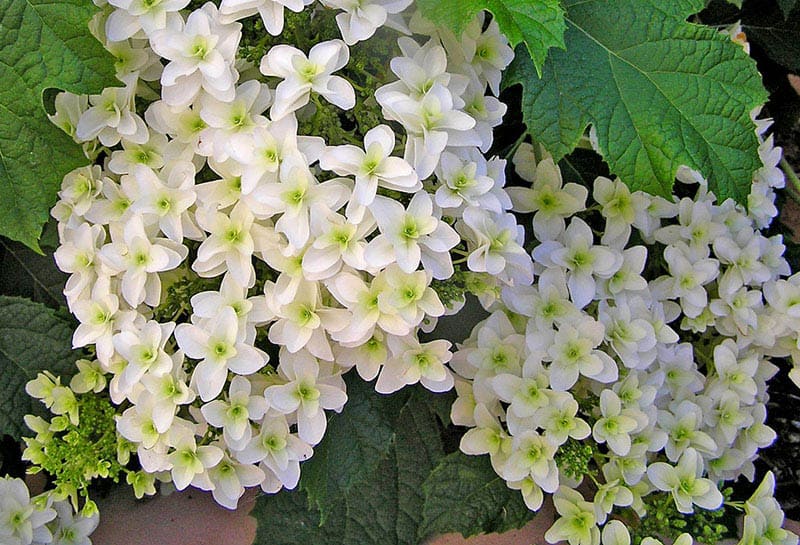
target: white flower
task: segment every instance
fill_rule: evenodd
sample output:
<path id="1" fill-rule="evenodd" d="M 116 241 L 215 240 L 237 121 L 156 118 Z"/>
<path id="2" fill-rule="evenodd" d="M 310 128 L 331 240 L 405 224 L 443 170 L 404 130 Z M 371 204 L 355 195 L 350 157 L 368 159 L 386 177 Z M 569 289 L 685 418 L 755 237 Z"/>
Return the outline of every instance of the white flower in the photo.
<path id="1" fill-rule="evenodd" d="M 467 264 L 470 271 L 481 272 L 512 279 L 515 284 L 528 284 L 533 281 L 532 261 L 522 246 L 524 239 L 524 229 L 518 225 L 514 216 L 507 213 L 495 214 L 477 207 L 470 206 L 464 210 L 462 220 L 457 226 L 467 240 L 469 252 Z"/>
<path id="2" fill-rule="evenodd" d="M 573 183 L 563 184 L 560 170 L 552 158 L 548 157 L 539 162 L 531 172 L 522 169 L 533 168 L 533 164 L 521 166 L 527 147 L 521 147 L 514 159 L 515 166 L 523 178 L 533 184 L 531 188 L 511 187 L 506 189 L 513 203 L 513 210 L 527 213 L 534 212 L 533 231 L 538 240 L 555 240 L 565 230 L 565 219 L 584 209 L 588 191 L 584 186 Z"/>
<path id="3" fill-rule="evenodd" d="M 388 348 L 383 334 L 379 331 L 375 331 L 366 341 L 359 341 L 345 345 L 337 343 L 334 347 L 335 362 L 343 369 L 350 369 L 354 367 L 361 378 L 366 381 L 374 380 L 388 356 Z"/>
<path id="4" fill-rule="evenodd" d="M 76 134 L 76 128 L 82 113 L 88 109 L 88 96 L 84 95 L 78 95 L 65 91 L 57 93 L 54 103 L 55 111 L 54 115 L 48 115 L 49 120 L 77 142 Z"/>
<path id="5" fill-rule="evenodd" d="M 201 412 L 208 423 L 223 430 L 223 438 L 227 446 L 234 450 L 240 450 L 245 447 L 252 437 L 250 421 L 259 421 L 267 411 L 267 403 L 262 395 L 251 395 L 251 383 L 247 378 L 240 376 L 235 376 L 231 382 L 227 401 L 217 399 L 205 404 L 201 408 Z"/>
<path id="6" fill-rule="evenodd" d="M 146 124 L 135 112 L 134 106 L 135 86 L 130 85 L 125 87 L 113 87 L 105 88 L 100 95 L 90 95 L 89 100 L 91 105 L 81 116 L 75 131 L 75 138 L 82 142 L 98 138 L 104 146 L 114 146 L 123 138 L 139 144 L 146 144 L 149 135 Z"/>
<path id="7" fill-rule="evenodd" d="M 111 152 L 111 159 L 108 163 L 108 169 L 117 174 L 127 174 L 132 172 L 135 166 L 140 165 L 156 170 L 161 169 L 164 165 L 164 157 L 167 140 L 165 136 L 151 131 L 147 142 L 143 144 L 138 144 L 123 138 L 121 142 L 124 149 Z"/>
<path id="8" fill-rule="evenodd" d="M 130 392 L 134 386 L 138 384 L 146 372 L 159 376 L 171 372 L 173 361 L 165 351 L 165 347 L 176 325 L 172 322 L 161 324 L 152 320 L 135 330 L 125 330 L 113 336 L 114 349 L 123 357 L 127 364 L 119 379 L 119 388 L 125 392 Z"/>
<path id="9" fill-rule="evenodd" d="M 191 163 L 174 162 L 161 173 L 168 175 L 165 181 L 149 168 L 145 166 L 139 165 L 133 168 L 133 176 L 136 180 L 141 197 L 132 204 L 132 210 L 158 222 L 159 228 L 169 239 L 177 243 L 183 242 L 185 229 L 188 234 L 193 234 L 197 229 L 186 212 L 195 201 L 194 182 L 195 169 Z"/>
<path id="10" fill-rule="evenodd" d="M 549 403 L 540 411 L 541 425 L 545 432 L 545 436 L 557 444 L 563 444 L 570 437 L 577 440 L 586 439 L 591 433 L 591 429 L 585 421 L 577 416 L 578 404 L 572 395 L 567 392 L 556 392 L 548 391 Z"/>
<path id="11" fill-rule="evenodd" d="M 117 42 L 128 39 L 141 30 L 148 36 L 152 35 L 155 31 L 166 28 L 168 21 L 173 20 L 177 16 L 177 12 L 188 5 L 189 0 L 108 0 L 109 4 L 117 9 L 111 12 L 106 22 L 105 31 L 106 35 L 110 41 Z"/>
<path id="12" fill-rule="evenodd" d="M 48 506 L 38 507 L 32 503 L 28 489 L 23 480 L 6 476 L 0 478 L 0 539 L 9 545 L 28 545 L 35 541 L 41 543 L 49 543 L 52 539 L 52 535 L 46 524 L 57 516 L 56 511 Z"/>
<path id="13" fill-rule="evenodd" d="M 495 181 L 487 175 L 487 165 L 485 161 L 469 161 L 451 152 L 443 152 L 436 173 L 437 177 L 441 184 L 436 191 L 435 196 L 436 204 L 443 208 L 459 208 L 463 205 L 476 206 L 484 205 L 488 209 L 497 214 L 502 213 L 502 205 L 490 192 L 494 187 Z"/>
<path id="14" fill-rule="evenodd" d="M 336 20 L 344 40 L 349 46 L 361 41 L 370 38 L 378 28 L 384 25 L 388 14 L 400 13 L 410 5 L 413 0 L 322 0 L 323 5 L 330 8 L 338 8 L 345 11 L 336 16 Z"/>
<path id="15" fill-rule="evenodd" d="M 395 146 L 395 135 L 391 128 L 386 125 L 378 125 L 367 132 L 364 137 L 364 150 L 352 145 L 347 145 L 328 147 L 320 158 L 320 166 L 325 170 L 333 171 L 337 174 L 355 176 L 355 186 L 353 190 L 353 198 L 356 203 L 366 207 L 372 204 L 379 186 L 387 189 L 409 193 L 419 191 L 422 187 L 418 177 L 411 166 L 403 159 L 391 156 Z M 359 217 L 354 215 L 353 220 L 358 221 Z"/>
<path id="16" fill-rule="evenodd" d="M 414 272 L 422 260 L 423 267 L 430 272 L 434 278 L 443 279 L 450 277 L 453 273 L 453 267 L 449 251 L 458 244 L 460 237 L 450 226 L 434 215 L 433 203 L 428 192 L 419 192 L 414 195 L 406 209 L 399 202 L 378 195 L 370 206 L 370 211 L 378 223 L 381 233 L 368 244 L 365 255 L 368 265 L 377 268 L 386 266 L 396 260 L 398 266 L 406 273 Z"/>
<path id="17" fill-rule="evenodd" d="M 85 298 L 86 292 L 90 290 L 97 279 L 100 260 L 97 255 L 100 248 L 105 241 L 106 235 L 102 226 L 84 223 L 75 229 L 65 230 L 60 245 L 53 254 L 59 270 L 71 274 L 63 290 L 71 309 L 74 303 Z"/>
<path id="18" fill-rule="evenodd" d="M 533 358 L 528 358 L 523 365 L 521 376 L 510 373 L 500 373 L 490 379 L 490 385 L 500 400 L 510 404 L 508 408 L 509 418 L 514 417 L 521 419 L 526 419 L 543 413 L 542 409 L 546 408 L 551 402 L 548 377 L 540 362 Z M 504 355 L 502 351 L 495 349 L 493 354 L 494 358 L 502 358 Z M 509 347 L 508 338 L 501 340 L 501 346 Z M 484 349 L 490 348 L 482 343 Z"/>
<path id="19" fill-rule="evenodd" d="M 691 318 L 699 316 L 707 304 L 707 292 L 703 286 L 716 278 L 719 271 L 719 262 L 714 259 L 699 259 L 693 262 L 687 257 L 688 248 L 684 246 L 668 246 L 664 251 L 664 257 L 668 265 L 671 278 L 671 296 L 680 298 L 681 307 L 686 315 Z"/>
<path id="20" fill-rule="evenodd" d="M 385 363 L 375 387 L 377 392 L 386 394 L 394 392 L 406 386 L 420 382 L 424 387 L 433 392 L 442 392 L 450 390 L 454 384 L 453 375 L 445 365 L 452 357 L 450 350 L 451 342 L 443 340 L 436 340 L 422 344 L 414 337 L 404 337 L 388 336 L 388 343 L 392 356 Z"/>
<path id="21" fill-rule="evenodd" d="M 585 501 L 581 493 L 565 486 L 561 486 L 553 496 L 553 500 L 556 510 L 560 516 L 545 534 L 547 542 L 553 544 L 566 540 L 571 545 L 600 545 L 600 531 L 597 525 L 592 503 Z"/>
<path id="22" fill-rule="evenodd" d="M 606 523 L 607 515 L 612 512 L 614 506 L 631 506 L 634 501 L 634 496 L 629 488 L 620 483 L 620 479 L 613 479 L 599 486 L 593 500 L 595 511 L 596 520 L 600 525 Z M 607 523 L 606 528 L 614 523 L 619 521 L 614 520 Z M 624 538 L 625 533 L 618 537 Z"/>
<path id="23" fill-rule="evenodd" d="M 188 250 L 184 245 L 160 238 L 151 239 L 146 232 L 140 216 L 132 215 L 126 224 L 122 233 L 112 231 L 112 242 L 103 246 L 99 252 L 104 263 L 114 275 L 122 274 L 121 292 L 126 302 L 135 308 L 143 302 L 153 307 L 157 306 L 160 300 L 161 282 L 158 273 L 174 269 L 187 258 Z"/>
<path id="24" fill-rule="evenodd" d="M 514 311 L 531 318 L 529 327 L 542 330 L 571 321 L 580 316 L 580 312 L 570 300 L 566 280 L 565 271 L 559 267 L 552 267 L 546 269 L 541 273 L 535 287 L 516 286 L 504 289 L 503 300 Z"/>
<path id="25" fill-rule="evenodd" d="M 602 206 L 601 213 L 606 220 L 605 228 L 601 240 L 603 244 L 614 246 L 624 246 L 630 236 L 631 226 L 634 222 L 636 217 L 635 205 L 629 188 L 619 179 L 613 181 L 603 177 L 599 177 L 594 181 L 593 192 L 593 198 Z"/>
<path id="26" fill-rule="evenodd" d="M 289 352 L 294 353 L 305 348 L 315 356 L 328 361 L 334 360 L 326 331 L 335 332 L 346 327 L 349 315 L 346 310 L 322 306 L 319 285 L 315 282 L 302 281 L 294 298 L 285 303 L 279 299 L 274 283 L 267 283 L 265 290 L 268 306 L 277 319 L 269 329 L 269 340 L 279 346 L 285 346 Z"/>
<path id="27" fill-rule="evenodd" d="M 474 420 L 473 424 L 460 440 L 460 450 L 469 455 L 477 455 L 490 454 L 492 464 L 496 471 L 501 471 L 512 450 L 512 439 L 495 416 L 482 404 L 477 404 L 474 409 Z"/>
<path id="28" fill-rule="evenodd" d="M 267 363 L 268 355 L 251 345 L 238 341 L 238 319 L 233 309 L 229 307 L 221 309 L 214 323 L 207 329 L 194 324 L 182 323 L 175 328 L 175 337 L 181 349 L 191 358 L 201 360 L 194 370 L 192 377 L 192 385 L 203 401 L 208 401 L 216 397 L 222 390 L 227 379 L 229 370 L 240 375 L 247 375 L 257 372 Z"/>
<path id="29" fill-rule="evenodd" d="M 206 210 L 198 210 L 196 216 L 199 226 L 211 234 L 198 248 L 196 259 L 191 266 L 202 277 L 215 277 L 227 270 L 240 285 L 251 287 L 255 282 L 255 272 L 252 262 L 253 252 L 262 251 L 269 242 L 269 236 L 265 228 L 258 224 L 247 206 L 239 202 L 232 210 L 229 216 L 221 212 Z"/>
<path id="30" fill-rule="evenodd" d="M 703 461 L 699 454 L 693 448 L 688 448 L 679 459 L 677 466 L 673 466 L 659 461 L 648 466 L 647 474 L 648 478 L 657 489 L 671 493 L 679 512 L 689 514 L 694 512 L 693 503 L 704 509 L 711 510 L 718 509 L 722 504 L 724 498 L 714 483 L 707 479 L 701 477 L 703 470 Z"/>
<path id="31" fill-rule="evenodd" d="M 310 4 L 314 0 L 223 0 L 220 6 L 220 12 L 223 16 L 224 21 L 238 20 L 258 13 L 262 20 L 267 31 L 274 36 L 281 34 L 284 24 L 284 7 L 298 13 L 302 11 L 306 5 Z"/>
<path id="32" fill-rule="evenodd" d="M 631 541 L 631 538 L 628 530 L 624 523 L 618 520 L 611 520 L 603 528 L 601 537 L 603 545 L 630 545 Z"/>
<path id="33" fill-rule="evenodd" d="M 298 436 L 304 441 L 312 445 L 319 443 L 325 432 L 327 425 L 327 418 L 324 410 L 341 411 L 347 400 L 344 383 L 339 375 L 322 376 L 319 362 L 309 352 L 301 351 L 296 353 L 283 352 L 280 358 L 279 372 L 287 382 L 279 385 L 268 386 L 264 392 L 264 396 L 270 407 L 284 414 L 297 413 Z"/>
<path id="34" fill-rule="evenodd" d="M 408 132 L 404 157 L 413 166 L 421 179 L 427 178 L 434 170 L 442 153 L 448 145 L 480 145 L 480 139 L 473 129 L 476 123 L 472 117 L 456 108 L 453 96 L 449 90 L 437 82 L 420 100 L 398 92 L 386 93 L 379 101 L 384 110 L 384 118 L 401 122 Z"/>
<path id="35" fill-rule="evenodd" d="M 436 40 L 431 40 L 421 47 L 415 40 L 405 37 L 401 37 L 396 41 L 403 54 L 390 60 L 390 67 L 393 73 L 398 76 L 399 81 L 387 84 L 376 90 L 375 97 L 377 101 L 381 106 L 385 107 L 394 100 L 404 97 L 412 99 L 416 101 L 420 100 L 437 84 L 457 97 L 463 92 L 469 81 L 465 76 L 446 72 L 448 63 L 447 52 Z M 459 108 L 464 103 L 458 103 Z"/>
<path id="36" fill-rule="evenodd" d="M 266 414 L 261 424 L 259 435 L 253 438 L 246 448 L 236 453 L 237 459 L 245 463 L 261 463 L 260 467 L 265 470 L 266 478 L 261 484 L 262 489 L 269 493 L 275 493 L 283 487 L 291 490 L 297 485 L 300 475 L 299 461 L 305 461 L 313 455 L 313 448 L 295 434 L 289 433 L 289 426 L 285 416 L 271 411 Z"/>
<path id="37" fill-rule="evenodd" d="M 264 481 L 265 477 L 263 470 L 253 465 L 239 463 L 225 454 L 220 462 L 208 470 L 207 475 L 213 486 L 212 493 L 214 500 L 222 506 L 232 510 L 236 509 L 239 500 L 245 492 L 245 488 L 259 485 Z"/>
<path id="38" fill-rule="evenodd" d="M 563 324 L 556 333 L 544 333 L 534 337 L 528 336 L 528 344 L 537 352 L 543 350 L 545 358 L 550 361 L 549 374 L 551 387 L 558 391 L 566 391 L 577 382 L 580 374 L 604 383 L 614 382 L 618 375 L 617 365 L 611 357 L 601 350 L 595 349 L 603 342 L 604 328 L 602 324 L 587 317 L 572 324 Z"/>
<path id="39" fill-rule="evenodd" d="M 500 473 L 503 478 L 510 481 L 518 481 L 528 476 L 547 493 L 555 492 L 559 485 L 558 468 L 555 462 L 554 457 L 557 447 L 549 438 L 530 429 L 513 438 L 512 451 Z"/>
<path id="40" fill-rule="evenodd" d="M 233 65 L 241 34 L 241 25 L 237 23 L 229 24 L 221 24 L 216 6 L 209 1 L 200 9 L 193 11 L 188 17 L 184 25 L 183 20 L 179 19 L 174 27 L 156 31 L 151 36 L 151 46 L 158 55 L 170 61 L 165 67 L 161 77 L 162 97 L 166 103 L 172 106 L 187 106 L 194 101 L 201 89 L 218 100 L 227 102 L 233 100 L 235 96 L 234 84 L 239 75 Z"/>
<path id="41" fill-rule="evenodd" d="M 381 312 L 385 314 L 397 313 L 411 328 L 417 326 L 425 316 L 438 317 L 444 314 L 444 307 L 435 291 L 430 286 L 431 278 L 430 273 L 423 270 L 410 273 L 405 273 L 397 264 L 391 264 L 379 274 L 374 281 L 379 289 L 378 306 Z"/>
<path id="42" fill-rule="evenodd" d="M 474 56 L 468 60 L 475 71 L 482 79 L 488 83 L 493 94 L 499 96 L 501 76 L 502 71 L 510 64 L 514 57 L 514 51 L 509 45 L 506 36 L 500 30 L 496 19 L 492 19 L 485 30 L 475 39 Z"/>
<path id="43" fill-rule="evenodd" d="M 307 104 L 312 91 L 320 95 L 328 101 L 345 110 L 351 109 L 355 104 L 355 95 L 352 85 L 342 77 L 333 75 L 334 72 L 344 67 L 349 61 L 349 50 L 346 44 L 340 40 L 331 40 L 314 45 L 309 52 L 308 57 L 300 50 L 288 45 L 278 45 L 271 48 L 261 60 L 260 70 L 264 75 L 282 78 L 275 91 L 275 99 L 270 111 L 271 119 L 276 120 Z"/>
<path id="44" fill-rule="evenodd" d="M 238 332 L 240 339 L 247 343 L 252 344 L 256 337 L 256 326 L 265 324 L 272 316 L 263 297 L 259 296 L 247 297 L 248 288 L 237 282 L 233 275 L 227 273 L 222 280 L 219 291 L 210 291 L 198 293 L 192 296 L 191 301 L 193 313 L 197 317 L 209 320 L 216 319 L 221 309 L 227 307 L 232 308 L 238 319 Z"/>
<path id="45" fill-rule="evenodd" d="M 629 453 L 631 446 L 631 439 L 630 435 L 638 426 L 637 421 L 627 414 L 627 410 L 623 410 L 619 397 L 611 390 L 606 389 L 601 392 L 600 403 L 601 416 L 595 423 L 592 429 L 593 436 L 598 443 L 606 442 L 611 450 L 619 456 L 625 456 Z"/>
<path id="46" fill-rule="evenodd" d="M 204 155 L 213 156 L 216 161 L 221 162 L 227 160 L 234 147 L 239 141 L 237 137 L 250 134 L 256 126 L 263 126 L 267 124 L 267 119 L 261 115 L 268 107 L 272 99 L 270 90 L 266 85 L 255 80 L 248 80 L 237 86 L 235 90 L 235 98 L 230 101 L 220 101 L 210 95 L 203 95 L 200 101 L 200 116 L 207 126 L 204 130 L 199 151 Z"/>
<path id="47" fill-rule="evenodd" d="M 173 426 L 169 433 L 169 444 L 174 450 L 167 456 L 171 466 L 170 471 L 176 490 L 183 490 L 191 484 L 199 484 L 206 475 L 207 470 L 218 464 L 223 456 L 223 451 L 218 447 L 212 445 L 198 446 L 195 440 L 194 434 L 189 428 L 181 426 Z"/>
<path id="48" fill-rule="evenodd" d="M 351 314 L 349 322 L 345 328 L 332 333 L 332 337 L 339 342 L 351 346 L 359 345 L 374 335 L 376 326 L 388 333 L 399 336 L 408 335 L 414 326 L 407 323 L 399 313 L 388 305 L 380 306 L 379 301 L 380 294 L 388 286 L 381 280 L 375 280 L 370 284 L 352 273 L 342 272 L 334 277 L 327 285 L 329 291 Z"/>
<path id="49" fill-rule="evenodd" d="M 286 160 L 280 170 L 280 182 L 263 184 L 254 189 L 252 195 L 259 205 L 258 214 L 282 214 L 275 223 L 275 230 L 285 235 L 294 248 L 304 248 L 310 236 L 312 224 L 316 224 L 332 212 L 337 210 L 346 202 L 350 195 L 348 180 L 341 178 L 336 178 L 320 183 L 316 179 L 304 161 Z"/>
<path id="50" fill-rule="evenodd" d="M 77 216 L 84 216 L 100 193 L 103 187 L 102 168 L 98 165 L 91 165 L 77 168 L 65 175 L 62 181 L 61 188 L 58 194 L 61 203 L 68 203 L 71 208 L 71 213 Z"/>
<path id="51" fill-rule="evenodd" d="M 686 398 L 675 406 L 671 407 L 669 411 L 663 410 L 658 411 L 658 426 L 668 433 L 668 441 L 664 450 L 669 460 L 674 462 L 686 451 L 690 449 L 696 452 L 695 449 L 707 454 L 714 454 L 717 450 L 717 445 L 708 434 L 700 430 L 703 422 L 703 415 L 701 407 Z"/>
<path id="52" fill-rule="evenodd" d="M 344 264 L 356 270 L 366 270 L 367 264 L 364 255 L 367 244 L 364 239 L 375 229 L 375 222 L 370 217 L 357 223 L 338 214 L 329 214 L 319 229 L 321 233 L 306 250 L 302 259 L 302 267 L 307 279 L 314 280 L 330 278 L 338 273 Z"/>
<path id="53" fill-rule="evenodd" d="M 76 361 L 76 365 L 79 370 L 71 379 L 68 387 L 76 393 L 86 393 L 90 391 L 95 393 L 99 393 L 105 389 L 106 383 L 105 372 L 98 360 L 93 360 L 81 359 Z"/>
<path id="54" fill-rule="evenodd" d="M 72 506 L 69 502 L 64 500 L 55 502 L 53 506 L 57 514 L 55 521 L 55 527 L 51 528 L 53 538 L 52 545 L 91 545 L 91 541 L 89 537 L 99 524 L 99 513 L 96 512 L 89 516 L 74 514 Z"/>

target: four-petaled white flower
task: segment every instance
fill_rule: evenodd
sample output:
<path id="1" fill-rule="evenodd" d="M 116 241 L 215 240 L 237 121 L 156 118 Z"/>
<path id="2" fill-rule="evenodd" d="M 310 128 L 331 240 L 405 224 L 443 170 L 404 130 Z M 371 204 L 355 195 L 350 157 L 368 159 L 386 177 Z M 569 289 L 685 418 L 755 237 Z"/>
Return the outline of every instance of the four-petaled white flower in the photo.
<path id="1" fill-rule="evenodd" d="M 683 454 L 675 467 L 663 462 L 652 463 L 648 468 L 647 475 L 649 480 L 657 489 L 671 493 L 679 512 L 689 514 L 694 512 L 693 504 L 707 510 L 714 510 L 720 507 L 723 501 L 723 496 L 712 481 L 701 477 L 703 469 L 703 461 L 698 452 L 692 448 L 688 448 Z"/>
<path id="2" fill-rule="evenodd" d="M 351 84 L 346 79 L 332 74 L 343 67 L 349 62 L 349 49 L 342 40 L 331 40 L 319 43 L 312 47 L 307 56 L 297 48 L 287 45 L 278 45 L 271 48 L 261 60 L 260 69 L 264 75 L 278 77 L 284 80 L 276 87 L 274 102 L 270 110 L 270 114 L 273 120 L 277 120 L 307 104 L 312 90 L 333 104 L 345 110 L 351 109 L 355 104 L 355 93 Z"/>
<path id="3" fill-rule="evenodd" d="M 192 376 L 192 385 L 203 401 L 209 401 L 219 395 L 223 388 L 227 379 L 229 370 L 240 375 L 249 375 L 258 371 L 267 363 L 268 355 L 251 345 L 238 341 L 238 319 L 234 310 L 229 307 L 224 307 L 220 311 L 215 321 L 203 327 L 199 325 L 186 323 L 180 324 L 175 328 L 175 337 L 180 347 L 188 357 L 199 360 Z"/>

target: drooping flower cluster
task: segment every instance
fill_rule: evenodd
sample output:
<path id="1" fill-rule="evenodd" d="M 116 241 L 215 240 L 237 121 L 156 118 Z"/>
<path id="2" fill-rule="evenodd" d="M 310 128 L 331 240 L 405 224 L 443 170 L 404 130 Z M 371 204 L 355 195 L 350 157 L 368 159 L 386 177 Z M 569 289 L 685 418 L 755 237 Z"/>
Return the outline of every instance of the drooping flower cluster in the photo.
<path id="1" fill-rule="evenodd" d="M 414 11 L 411 0 L 339 2 L 225 0 L 186 12 L 187 0 L 145 2 L 110 0 L 93 28 L 115 57 L 121 86 L 87 98 L 61 93 L 52 120 L 82 144 L 93 164 L 66 175 L 53 215 L 59 222 L 58 266 L 70 275 L 65 291 L 69 307 L 80 322 L 72 343 L 93 350 L 95 358 L 77 374 L 81 384 L 99 375 L 120 412 L 117 421 L 122 459 L 134 452 L 144 472 L 129 472 L 138 494 L 152 493 L 153 475 L 182 489 L 190 485 L 212 491 L 218 503 L 233 509 L 247 487 L 259 485 L 267 493 L 297 486 L 301 462 L 309 458 L 325 431 L 329 411 L 341 411 L 347 399 L 343 374 L 351 368 L 385 394 L 419 382 L 436 393 L 454 385 L 448 341 L 419 342 L 417 333 L 447 311 L 432 282 L 446 283 L 457 269 L 495 276 L 498 282 L 532 281 L 532 271 L 504 184 L 504 160 L 484 158 L 506 108 L 498 99 L 500 73 L 514 55 L 495 24 L 478 16 L 460 39 L 432 27 Z M 270 34 L 279 35 L 285 25 L 284 8 L 299 14 L 311 12 L 310 24 L 334 14 L 343 39 L 329 38 L 304 49 L 259 38 L 267 46 L 253 59 L 254 44 L 242 44 L 242 31 L 256 32 L 258 19 Z M 390 71 L 380 77 L 364 69 L 363 41 L 378 33 L 391 44 Z M 331 130 L 320 134 L 303 130 L 317 125 Z"/>
<path id="2" fill-rule="evenodd" d="M 796 274 L 791 277 L 780 236 L 768 237 L 759 232 L 775 215 L 773 188 L 782 186 L 783 178 L 776 165 L 780 153 L 768 138 L 762 145 L 763 168 L 755 175 L 748 211 L 729 200 L 719 205 L 702 178 L 685 169 L 678 176 L 695 196 L 669 200 L 629 190 L 620 180 L 597 178 L 591 193 L 581 184 L 563 182 L 560 170 L 548 156 L 536 157 L 533 147 L 523 143 L 514 159 L 518 174 L 531 186 L 508 188 L 516 211 L 532 213 L 534 283 L 504 286 L 500 297 L 486 306 L 491 315 L 477 326 L 451 360 L 459 396 L 451 412 L 454 423 L 470 427 L 460 444 L 466 454 L 488 454 L 497 473 L 522 494 L 530 509 L 539 510 L 546 494 L 553 494 L 559 518 L 546 537 L 552 543 L 563 540 L 583 545 L 631 543 L 626 526 L 609 529 L 617 513 L 629 518 L 648 516 L 649 495 L 670 494 L 678 513 L 719 509 L 724 501 L 718 484 L 744 476 L 753 481 L 757 451 L 772 444 L 776 433 L 766 425 L 767 382 L 778 370 L 769 358 L 790 356 L 797 366 L 798 326 L 790 317 Z M 797 536 L 765 532 L 766 517 L 755 515 L 743 542 L 755 534 L 771 543 L 796 544 Z M 574 488 L 585 479 L 590 483 L 590 500 Z M 779 512 L 778 503 L 769 503 L 768 513 Z"/>

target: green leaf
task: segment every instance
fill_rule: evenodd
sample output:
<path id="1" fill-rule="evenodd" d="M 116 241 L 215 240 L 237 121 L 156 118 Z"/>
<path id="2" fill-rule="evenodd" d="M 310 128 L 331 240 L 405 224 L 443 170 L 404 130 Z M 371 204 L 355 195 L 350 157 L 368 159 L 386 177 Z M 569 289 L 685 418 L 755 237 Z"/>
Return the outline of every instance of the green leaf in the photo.
<path id="1" fill-rule="evenodd" d="M 444 458 L 429 476 L 423 486 L 425 494 L 423 510 L 423 522 L 420 528 L 420 537 L 458 532 L 467 537 L 481 533 L 503 532 L 522 527 L 536 515 L 526 507 L 519 491 L 509 489 L 504 480 L 494 471 L 487 456 L 468 456 L 460 452 L 455 452 Z"/>
<path id="2" fill-rule="evenodd" d="M 506 85 L 523 84 L 523 117 L 533 138 L 544 145 L 559 160 L 574 149 L 589 123 L 595 126 L 599 148 L 611 170 L 633 189 L 669 197 L 678 166 L 685 165 L 704 174 L 720 200 L 731 197 L 742 203 L 748 194 L 753 172 L 760 167 L 758 143 L 749 113 L 768 98 L 755 64 L 740 47 L 711 28 L 685 23 L 685 18 L 705 5 L 703 0 L 565 0 L 567 11 L 566 51 L 553 51 L 544 67 L 543 77 L 538 79 L 529 61 L 519 54 L 507 73 Z"/>
<path id="3" fill-rule="evenodd" d="M 381 412 L 381 407 L 387 403 L 375 393 L 373 386 L 358 378 L 346 381 L 349 399 L 342 413 L 331 417 L 324 439 L 315 449 L 314 456 L 303 465 L 300 487 L 307 492 L 310 501 L 315 503 L 321 514 L 321 520 L 323 524 L 343 495 L 375 471 L 382 460 L 388 456 L 395 435 L 388 415 Z"/>
<path id="4" fill-rule="evenodd" d="M 47 305 L 54 308 L 66 307 L 66 300 L 63 294 L 64 287 L 68 276 L 57 268 L 53 255 L 41 255 L 24 246 L 23 244 L 0 237 L 0 293 L 6 295 L 21 296 Z"/>
<path id="5" fill-rule="evenodd" d="M 434 403 L 429 402 L 434 395 L 418 387 L 389 397 L 377 395 L 368 384 L 363 388 L 349 388 L 350 403 L 359 403 L 359 396 L 374 398 L 378 402 L 369 404 L 374 422 L 391 422 L 392 435 L 386 455 L 373 468 L 354 479 L 352 472 L 346 481 L 356 481 L 346 492 L 342 492 L 327 506 L 328 514 L 324 523 L 320 524 L 320 512 L 314 502 L 309 502 L 304 490 L 260 497 L 253 512 L 259 524 L 255 545 L 416 545 L 424 498 L 422 484 L 444 454 Z M 348 443 L 338 443 L 327 448 L 329 464 L 336 449 L 348 453 Z M 330 420 L 327 434 L 342 435 L 333 428 L 343 425 L 344 416 Z M 302 466 L 303 479 L 307 478 L 305 469 L 319 453 L 315 452 L 314 458 Z"/>
<path id="6" fill-rule="evenodd" d="M 47 119 L 41 97 L 45 89 L 56 88 L 82 94 L 99 93 L 104 87 L 120 85 L 114 76 L 114 59 L 89 32 L 87 22 L 97 9 L 90 0 L 4 0 L 0 5 L 0 234 L 19 241 L 39 251 L 37 240 L 65 173 L 87 162 L 80 147 Z"/>
<path id="7" fill-rule="evenodd" d="M 798 0 L 776 0 L 783 13 L 784 17 L 788 19 L 790 15 L 798 6 Z"/>
<path id="8" fill-rule="evenodd" d="M 68 379 L 72 375 L 77 357 L 71 346 L 73 327 L 69 321 L 60 317 L 49 307 L 21 298 L 0 296 L 0 401 L 0 434 L 9 434 L 18 439 L 28 429 L 23 425 L 24 414 L 41 414 L 42 405 L 39 401 L 28 396 L 24 389 L 26 383 L 44 369 Z"/>
<path id="9" fill-rule="evenodd" d="M 417 4 L 425 17 L 435 23 L 449 28 L 458 36 L 481 10 L 486 10 L 492 13 L 502 33 L 506 36 L 513 47 L 524 42 L 538 72 L 541 68 L 551 47 L 565 48 L 564 35 L 565 28 L 564 13 L 558 0 L 463 0 L 458 2 L 456 10 L 451 0 L 418 0 Z"/>
<path id="10" fill-rule="evenodd" d="M 741 15 L 742 26 L 749 40 L 761 46 L 772 60 L 795 72 L 800 72 L 800 10 L 791 11 L 786 17 L 774 2 L 764 2 L 757 4 L 747 3 Z"/>

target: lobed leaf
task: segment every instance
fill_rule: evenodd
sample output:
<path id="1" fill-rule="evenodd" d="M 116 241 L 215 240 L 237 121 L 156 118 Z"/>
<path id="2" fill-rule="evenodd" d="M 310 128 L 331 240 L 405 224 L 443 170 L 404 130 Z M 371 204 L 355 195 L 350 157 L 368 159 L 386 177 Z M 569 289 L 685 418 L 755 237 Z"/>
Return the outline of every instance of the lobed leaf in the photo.
<path id="1" fill-rule="evenodd" d="M 704 174 L 720 200 L 730 197 L 742 203 L 746 199 L 754 171 L 759 168 L 758 143 L 750 113 L 768 98 L 755 64 L 740 47 L 711 28 L 687 23 L 684 18 L 705 6 L 703 0 L 568 0 L 564 2 L 567 12 L 566 51 L 553 51 L 544 67 L 542 79 L 537 78 L 530 61 L 519 54 L 508 71 L 505 85 L 523 84 L 523 114 L 529 133 L 559 160 L 574 149 L 589 123 L 594 126 L 600 151 L 614 173 L 633 189 L 669 197 L 678 166 L 685 165 Z"/>
<path id="2" fill-rule="evenodd" d="M 564 48 L 564 34 L 565 28 L 564 13 L 558 0 L 465 0 L 458 2 L 458 9 L 453 9 L 453 3 L 448 0 L 418 0 L 417 4 L 425 17 L 436 24 L 447 27 L 458 36 L 480 11 L 486 10 L 492 13 L 501 32 L 506 36 L 513 47 L 524 42 L 538 73 L 539 72 L 551 47 Z"/>

